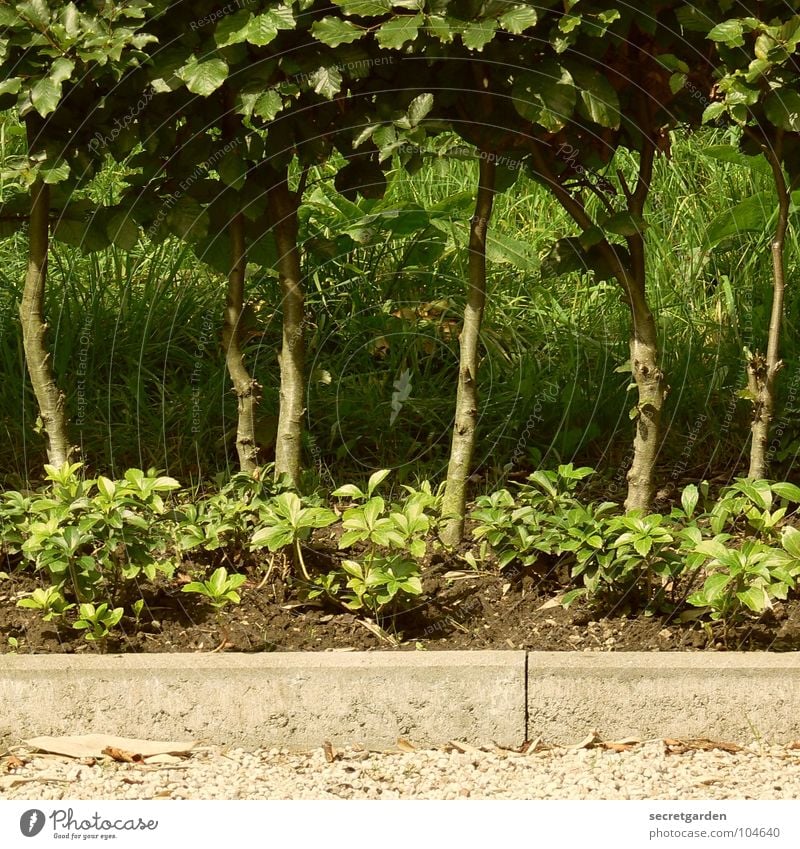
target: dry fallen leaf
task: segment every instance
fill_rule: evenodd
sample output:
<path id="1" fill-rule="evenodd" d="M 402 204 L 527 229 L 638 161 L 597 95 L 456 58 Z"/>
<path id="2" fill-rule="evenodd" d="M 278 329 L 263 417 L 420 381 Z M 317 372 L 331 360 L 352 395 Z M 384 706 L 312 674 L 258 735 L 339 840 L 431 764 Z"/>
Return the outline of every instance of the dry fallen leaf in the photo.
<path id="1" fill-rule="evenodd" d="M 168 765 L 179 764 L 183 759 L 177 756 L 168 754 L 158 754 L 156 755 L 145 757 L 145 764 L 164 764 Z"/>
<path id="2" fill-rule="evenodd" d="M 641 740 L 634 737 L 630 737 L 615 741 L 603 741 L 600 745 L 605 749 L 616 752 L 624 752 L 630 750 L 636 746 L 641 744 Z"/>
<path id="3" fill-rule="evenodd" d="M 14 755 L 11 755 L 3 762 L 1 772 L 10 773 L 23 766 L 28 762 Z"/>
<path id="4" fill-rule="evenodd" d="M 332 763 L 340 757 L 339 753 L 335 750 L 330 741 L 323 741 L 323 749 L 326 761 L 329 763 Z"/>
<path id="5" fill-rule="evenodd" d="M 704 738 L 678 739 L 665 738 L 664 742 L 666 754 L 682 754 L 688 751 L 706 751 L 719 750 L 731 753 L 736 753 L 742 751 L 742 747 L 734 743 L 714 741 Z"/>
<path id="6" fill-rule="evenodd" d="M 78 759 L 90 757 L 98 758 L 103 754 L 103 750 L 109 747 L 140 756 L 142 758 L 160 754 L 188 754 L 195 745 L 195 742 L 177 742 L 151 741 L 100 734 L 56 737 L 37 737 L 24 741 L 28 746 L 43 751 Z"/>
<path id="7" fill-rule="evenodd" d="M 447 745 L 450 747 L 455 749 L 461 753 L 466 754 L 473 754 L 481 752 L 479 748 L 463 742 L 457 741 L 449 741 Z"/>
<path id="8" fill-rule="evenodd" d="M 588 736 L 579 743 L 565 747 L 571 749 L 578 749 L 591 748 L 603 742 L 600 737 L 597 731 L 593 731 Z"/>
<path id="9" fill-rule="evenodd" d="M 111 746 L 106 746 L 101 752 L 101 754 L 106 755 L 114 760 L 114 761 L 124 763 L 142 763 L 144 759 L 141 754 L 133 753 Z"/>
<path id="10" fill-rule="evenodd" d="M 398 738 L 396 745 L 399 750 L 403 752 L 410 753 L 416 751 L 416 747 L 409 741 L 404 738 Z"/>

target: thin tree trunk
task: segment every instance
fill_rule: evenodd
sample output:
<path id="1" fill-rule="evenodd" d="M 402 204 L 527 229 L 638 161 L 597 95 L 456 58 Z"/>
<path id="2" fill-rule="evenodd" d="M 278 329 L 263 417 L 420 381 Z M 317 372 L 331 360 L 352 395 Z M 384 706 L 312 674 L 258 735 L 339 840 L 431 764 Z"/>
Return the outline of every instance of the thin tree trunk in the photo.
<path id="1" fill-rule="evenodd" d="M 659 367 L 657 329 L 652 313 L 647 305 L 643 285 L 631 303 L 632 331 L 630 342 L 630 357 L 632 376 L 638 390 L 632 463 L 627 475 L 628 489 L 625 505 L 626 511 L 641 510 L 647 513 L 651 508 L 655 493 L 655 468 L 661 440 L 661 420 L 666 391 L 664 376 Z"/>
<path id="2" fill-rule="evenodd" d="M 47 274 L 49 239 L 49 186 L 38 178 L 31 188 L 31 210 L 29 226 L 29 251 L 27 269 L 19 313 L 21 322 L 25 360 L 38 406 L 43 430 L 46 436 L 48 463 L 59 468 L 70 460 L 71 448 L 68 438 L 64 394 L 58 387 L 53 373 L 51 358 L 46 345 L 46 334 L 47 326 L 44 316 L 44 298 Z M 28 130 L 29 149 L 34 145 L 34 130 L 29 123 Z"/>
<path id="3" fill-rule="evenodd" d="M 261 397 L 261 387 L 249 373 L 245 365 L 242 344 L 241 321 L 244 308 L 244 292 L 246 273 L 245 221 L 243 213 L 239 212 L 233 218 L 229 226 L 231 242 L 231 265 L 229 273 L 223 331 L 223 344 L 225 349 L 226 363 L 238 401 L 238 413 L 236 447 L 241 471 L 252 472 L 258 467 L 258 447 L 256 437 L 256 416 Z"/>
<path id="4" fill-rule="evenodd" d="M 632 463 L 627 475 L 628 489 L 625 504 L 626 511 L 639 510 L 647 512 L 651 509 L 655 493 L 655 474 L 657 457 L 660 449 L 662 411 L 666 395 L 664 376 L 659 366 L 658 336 L 655 320 L 647 302 L 645 249 L 644 234 L 640 230 L 627 238 L 632 266 L 628 288 L 632 323 L 629 347 L 632 376 L 638 390 Z M 651 184 L 655 151 L 654 145 L 648 139 L 641 152 L 636 189 L 627 195 L 628 208 L 635 221 L 641 221 Z"/>
<path id="5" fill-rule="evenodd" d="M 299 482 L 302 464 L 302 427 L 305 410 L 304 343 L 304 295 L 302 287 L 300 255 L 297 243 L 298 224 L 297 215 L 300 190 L 296 193 L 291 192 L 285 176 L 271 188 L 269 195 L 270 212 L 277 246 L 279 279 L 281 288 L 283 316 L 282 333 L 282 348 L 279 356 L 280 372 L 280 405 L 276 441 L 275 476 L 287 475 L 296 486 Z"/>
<path id="6" fill-rule="evenodd" d="M 632 463 L 627 475 L 628 489 L 625 505 L 626 510 L 650 510 L 655 492 L 655 466 L 661 441 L 661 415 L 667 388 L 658 363 L 658 339 L 655 321 L 646 298 L 645 245 L 642 232 L 627 238 L 633 268 L 628 270 L 611 243 L 604 239 L 598 246 L 622 289 L 631 313 L 631 334 L 629 344 L 632 375 L 638 391 Z M 582 202 L 571 194 L 557 179 L 535 142 L 531 149 L 535 166 L 564 208 L 584 231 L 596 226 Z M 642 150 L 636 188 L 632 193 L 625 188 L 629 213 L 641 219 L 650 188 L 655 151 L 653 141 L 648 139 Z"/>
<path id="7" fill-rule="evenodd" d="M 474 215 L 471 222 L 469 245 L 469 271 L 468 292 L 460 341 L 459 375 L 453 436 L 442 508 L 444 524 L 441 534 L 442 543 L 451 547 L 460 543 L 463 537 L 467 494 L 467 481 L 470 474 L 475 443 L 478 412 L 478 396 L 477 377 L 479 362 L 479 347 L 481 326 L 486 299 L 486 244 L 488 227 L 491 217 L 494 197 L 495 163 L 483 154 L 480 159 L 480 175 Z"/>
<path id="8" fill-rule="evenodd" d="M 768 472 L 768 452 L 769 430 L 775 406 L 775 384 L 777 375 L 783 365 L 778 355 L 784 307 L 785 279 L 785 242 L 788 226 L 790 202 L 790 193 L 785 180 L 779 152 L 764 145 L 764 153 L 771 166 L 777 191 L 779 205 L 777 226 L 771 246 L 773 277 L 773 296 L 766 358 L 756 351 L 748 363 L 748 385 L 753 398 L 753 418 L 751 428 L 752 438 L 750 464 L 748 477 L 752 479 L 764 479 Z M 782 130 L 778 136 L 778 148 L 782 141 Z"/>

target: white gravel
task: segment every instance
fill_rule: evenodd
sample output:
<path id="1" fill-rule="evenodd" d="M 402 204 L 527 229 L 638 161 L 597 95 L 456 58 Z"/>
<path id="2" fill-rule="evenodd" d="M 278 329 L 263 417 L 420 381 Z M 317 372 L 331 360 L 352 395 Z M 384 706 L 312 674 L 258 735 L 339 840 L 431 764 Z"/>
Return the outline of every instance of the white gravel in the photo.
<path id="1" fill-rule="evenodd" d="M 180 763 L 167 765 L 121 764 L 103 758 L 91 766 L 61 757 L 32 754 L 19 747 L 12 752 L 23 764 L 0 757 L 0 798 L 5 799 L 307 799 L 703 799 L 800 799 L 800 751 L 785 747 L 759 747 L 756 743 L 738 752 L 690 750 L 680 754 L 667 754 L 664 741 L 648 741 L 621 753 L 598 747 L 578 749 L 556 748 L 521 754 L 468 747 L 463 753 L 450 747 L 402 752 L 369 752 L 353 748 L 334 753 L 336 759 L 329 763 L 322 748 L 306 753 L 291 753 L 285 750 L 199 749 Z"/>

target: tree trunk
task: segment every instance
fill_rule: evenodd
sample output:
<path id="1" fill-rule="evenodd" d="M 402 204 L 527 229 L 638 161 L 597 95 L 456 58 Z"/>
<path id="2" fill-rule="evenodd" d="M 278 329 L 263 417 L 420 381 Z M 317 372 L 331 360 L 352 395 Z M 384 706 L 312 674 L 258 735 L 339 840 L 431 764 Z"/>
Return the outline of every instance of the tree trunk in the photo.
<path id="1" fill-rule="evenodd" d="M 626 238 L 631 258 L 631 274 L 626 282 L 621 281 L 629 299 L 632 327 L 629 346 L 632 378 L 636 385 L 638 394 L 635 416 L 636 429 L 634 436 L 632 463 L 627 475 L 628 488 L 625 504 L 626 511 L 639 510 L 647 512 L 651 509 L 655 493 L 655 469 L 661 441 L 661 418 L 666 392 L 664 376 L 659 367 L 658 337 L 656 323 L 647 302 L 645 248 L 644 233 L 639 231 Z M 652 181 L 655 147 L 648 139 L 641 150 L 636 189 L 632 192 L 626 192 L 629 210 L 634 220 L 641 220 Z"/>
<path id="2" fill-rule="evenodd" d="M 43 430 L 46 436 L 48 463 L 59 468 L 69 461 L 72 451 L 68 438 L 64 393 L 58 389 L 52 369 L 51 358 L 46 346 L 46 335 L 47 325 L 44 318 L 44 298 L 47 274 L 49 239 L 49 186 L 38 178 L 31 188 L 31 210 L 29 228 L 29 252 L 27 269 L 19 313 L 21 322 L 25 359 L 39 410 Z M 28 131 L 29 145 L 33 143 L 33 133 L 29 125 Z"/>
<path id="3" fill-rule="evenodd" d="M 766 358 L 756 350 L 748 363 L 748 386 L 753 397 L 753 418 L 751 428 L 752 436 L 750 464 L 748 478 L 753 479 L 764 479 L 768 473 L 768 451 L 769 431 L 775 404 L 775 384 L 777 375 L 783 365 L 778 355 L 784 306 L 785 280 L 785 242 L 788 226 L 790 202 L 790 192 L 787 186 L 778 152 L 765 145 L 764 152 L 772 168 L 779 201 L 778 221 L 771 247 L 773 275 L 773 296 Z M 778 148 L 782 140 L 782 131 L 778 140 Z"/>
<path id="4" fill-rule="evenodd" d="M 667 388 L 658 363 L 658 340 L 656 324 L 647 302 L 646 292 L 645 242 L 642 231 L 626 238 L 633 268 L 627 268 L 612 244 L 604 239 L 598 246 L 621 288 L 631 313 L 631 334 L 629 344 L 632 378 L 637 387 L 636 428 L 633 446 L 633 457 L 627 478 L 629 484 L 624 509 L 650 511 L 655 492 L 655 468 L 661 440 L 661 415 Z M 587 212 L 583 203 L 566 189 L 554 175 L 538 145 L 533 143 L 531 150 L 535 167 L 564 208 L 585 232 L 597 224 Z M 628 211 L 634 220 L 641 219 L 650 189 L 656 148 L 652 139 L 646 138 L 641 152 L 636 188 L 631 192 L 620 177 L 626 197 Z"/>
<path id="5" fill-rule="evenodd" d="M 661 440 L 661 416 L 666 393 L 664 378 L 658 363 L 658 345 L 656 324 L 645 299 L 643 282 L 640 290 L 634 281 L 637 291 L 631 303 L 632 331 L 630 342 L 630 357 L 632 376 L 638 391 L 638 395 L 635 420 L 636 424 L 633 447 L 633 459 L 627 475 L 628 489 L 625 505 L 626 511 L 639 510 L 647 512 L 651 509 L 655 491 L 655 468 Z"/>
<path id="6" fill-rule="evenodd" d="M 480 173 L 475 212 L 471 222 L 469 245 L 469 271 L 468 292 L 460 341 L 459 375 L 453 436 L 442 508 L 444 524 L 441 534 L 442 543 L 451 547 L 458 545 L 463 538 L 467 493 L 467 481 L 470 474 L 475 443 L 478 412 L 477 376 L 478 372 L 480 332 L 486 299 L 486 245 L 488 226 L 491 218 L 494 195 L 495 167 L 494 160 L 482 155 L 480 159 Z"/>
<path id="7" fill-rule="evenodd" d="M 261 387 L 249 374 L 245 365 L 242 344 L 241 321 L 244 308 L 244 290 L 246 274 L 245 222 L 243 213 L 239 212 L 234 216 L 229 227 L 231 242 L 231 265 L 229 273 L 223 331 L 223 341 L 228 372 L 231 378 L 238 401 L 238 415 L 236 444 L 240 469 L 244 472 L 252 472 L 258 467 L 258 448 L 255 431 L 257 411 L 261 396 Z"/>
<path id="8" fill-rule="evenodd" d="M 277 248 L 283 313 L 282 336 L 282 348 L 279 356 L 280 372 L 280 404 L 276 440 L 275 475 L 286 474 L 297 486 L 300 478 L 302 455 L 302 427 L 305 410 L 304 347 L 304 296 L 302 287 L 300 255 L 297 243 L 298 223 L 297 216 L 299 195 L 290 191 L 285 176 L 271 188 L 269 195 L 270 212 Z"/>

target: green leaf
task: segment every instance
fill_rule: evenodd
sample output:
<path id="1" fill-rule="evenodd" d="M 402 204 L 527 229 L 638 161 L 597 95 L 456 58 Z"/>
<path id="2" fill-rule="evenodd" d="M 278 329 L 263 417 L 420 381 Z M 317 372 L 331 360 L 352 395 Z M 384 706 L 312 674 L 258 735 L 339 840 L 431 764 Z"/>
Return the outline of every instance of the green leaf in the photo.
<path id="1" fill-rule="evenodd" d="M 581 101 L 579 110 L 600 126 L 617 129 L 620 123 L 620 102 L 616 91 L 609 81 L 607 76 L 597 70 L 575 63 L 570 63 L 569 69 L 579 92 Z"/>
<path id="2" fill-rule="evenodd" d="M 179 71 L 178 75 L 185 83 L 190 92 L 205 97 L 209 96 L 223 84 L 227 78 L 229 69 L 227 63 L 221 59 L 214 58 L 199 62 L 196 57 L 192 56 L 188 63 Z"/>
<path id="3" fill-rule="evenodd" d="M 376 488 L 391 474 L 391 470 L 387 469 L 383 469 L 375 472 L 370 477 L 368 482 L 367 491 L 368 497 L 371 497 Z"/>
<path id="4" fill-rule="evenodd" d="M 718 24 L 712 28 L 707 37 L 711 40 L 717 42 L 722 42 L 731 47 L 739 47 L 744 45 L 743 32 L 743 23 L 739 20 L 733 19 Z"/>
<path id="5" fill-rule="evenodd" d="M 204 238 L 208 230 L 208 213 L 196 200 L 189 196 L 185 195 L 178 198 L 168 211 L 166 218 L 166 226 L 173 234 L 184 240 L 195 241 Z"/>
<path id="6" fill-rule="evenodd" d="M 381 16 L 391 11 L 392 5 L 391 0 L 332 0 L 333 4 L 343 8 L 344 14 L 349 16 L 368 17 Z"/>
<path id="7" fill-rule="evenodd" d="M 112 244 L 124 250 L 129 251 L 135 249 L 139 241 L 139 227 L 132 217 L 129 210 L 124 209 L 115 213 L 110 217 L 106 226 L 106 232 Z"/>
<path id="8" fill-rule="evenodd" d="M 800 132 L 800 92 L 787 88 L 781 88 L 770 93 L 764 102 L 764 112 L 771 123 L 778 128 L 794 132 Z"/>
<path id="9" fill-rule="evenodd" d="M 277 36 L 279 28 L 276 24 L 276 21 L 270 13 L 267 13 L 253 17 L 248 26 L 246 38 L 247 42 L 256 46 L 265 46 L 270 44 Z"/>
<path id="10" fill-rule="evenodd" d="M 770 600 L 769 596 L 763 586 L 755 586 L 736 593 L 737 598 L 747 607 L 752 611 L 760 613 L 772 606 Z"/>
<path id="11" fill-rule="evenodd" d="M 38 168 L 38 173 L 44 183 L 52 185 L 62 182 L 68 179 L 71 171 L 69 163 L 62 159 L 51 162 L 48 160 L 40 164 Z"/>
<path id="12" fill-rule="evenodd" d="M 415 39 L 424 20 L 422 15 L 404 15 L 388 21 L 379 27 L 376 33 L 376 38 L 380 46 L 385 49 L 400 49 L 407 41 Z"/>
<path id="13" fill-rule="evenodd" d="M 794 558 L 800 561 L 800 530 L 790 527 L 783 529 L 782 540 L 782 545 L 785 551 Z"/>
<path id="14" fill-rule="evenodd" d="M 27 2 L 17 3 L 17 10 L 19 15 L 25 19 L 26 23 L 32 24 L 39 29 L 46 29 L 51 21 L 51 14 L 46 0 L 27 0 Z"/>
<path id="15" fill-rule="evenodd" d="M 253 535 L 251 539 L 251 547 L 255 548 L 266 547 L 271 551 L 277 551 L 292 544 L 294 540 L 294 533 L 292 529 L 284 526 L 276 526 L 274 527 L 267 527 L 258 529 Z"/>
<path id="16" fill-rule="evenodd" d="M 217 24 L 214 35 L 217 46 L 222 47 L 245 42 L 247 39 L 247 31 L 251 18 L 251 14 L 247 9 L 242 9 L 232 14 L 223 16 Z"/>
<path id="17" fill-rule="evenodd" d="M 240 190 L 244 186 L 247 174 L 247 168 L 246 164 L 237 150 L 229 150 L 217 165 L 217 169 L 221 179 L 224 184 L 236 190 Z"/>
<path id="18" fill-rule="evenodd" d="M 681 494 L 681 505 L 687 517 L 691 518 L 693 515 L 699 500 L 699 491 L 696 485 L 690 484 L 684 488 Z"/>
<path id="19" fill-rule="evenodd" d="M 56 109 L 61 98 L 62 90 L 62 86 L 49 77 L 46 77 L 36 83 L 31 90 L 31 102 L 38 113 L 43 117 L 45 117 Z"/>
<path id="20" fill-rule="evenodd" d="M 629 212 L 618 212 L 601 222 L 602 228 L 608 232 L 623 236 L 632 236 L 643 233 L 647 227 L 646 223 L 642 217 L 634 215 Z"/>
<path id="21" fill-rule="evenodd" d="M 532 27 L 536 25 L 538 18 L 537 10 L 532 6 L 523 5 L 510 9 L 499 16 L 499 22 L 502 28 L 513 34 L 521 34 L 524 30 Z"/>
<path id="22" fill-rule="evenodd" d="M 512 91 L 513 102 L 518 113 L 527 120 L 538 123 L 550 132 L 556 132 L 563 128 L 572 115 L 577 99 L 577 93 L 572 77 L 567 69 L 552 60 L 546 60 L 537 67 L 537 72 L 529 71 L 520 74 L 514 84 Z"/>
<path id="23" fill-rule="evenodd" d="M 730 551 L 724 544 L 715 540 L 704 540 L 695 547 L 695 552 L 717 560 L 723 560 L 729 555 Z"/>
<path id="24" fill-rule="evenodd" d="M 414 98 L 409 105 L 404 128 L 408 129 L 412 129 L 418 126 L 421 121 L 428 115 L 432 108 L 434 103 L 434 96 L 430 93 L 423 93 Z"/>
<path id="25" fill-rule="evenodd" d="M 347 484 L 335 489 L 331 494 L 335 497 L 343 497 L 360 499 L 366 497 L 366 494 L 361 491 L 358 487 L 352 484 Z"/>
<path id="26" fill-rule="evenodd" d="M 707 603 L 715 603 L 719 598 L 732 579 L 730 575 L 720 573 L 708 577 L 704 583 L 703 592 Z"/>
<path id="27" fill-rule="evenodd" d="M 793 503 L 800 504 L 800 488 L 796 485 L 786 482 L 773 483 L 771 487 L 773 492 L 780 498 Z"/>
<path id="28" fill-rule="evenodd" d="M 702 117 L 702 123 L 707 123 L 718 118 L 727 111 L 727 105 L 722 102 L 713 102 L 704 111 Z"/>
<path id="29" fill-rule="evenodd" d="M 308 81 L 315 92 L 322 95 L 328 99 L 332 99 L 341 89 L 343 79 L 340 70 L 334 65 L 326 65 L 319 68 L 308 77 Z"/>
<path id="30" fill-rule="evenodd" d="M 776 201 L 772 191 L 763 191 L 754 195 L 721 214 L 709 225 L 705 235 L 706 244 L 712 247 L 727 238 L 750 232 L 762 233 L 775 211 Z"/>
<path id="31" fill-rule="evenodd" d="M 316 39 L 330 47 L 335 48 L 342 44 L 349 44 L 361 38 L 365 31 L 349 21 L 329 16 L 313 23 L 312 28 L 312 34 Z"/>
<path id="32" fill-rule="evenodd" d="M 283 99 L 278 92 L 273 89 L 267 91 L 255 100 L 253 105 L 252 114 L 266 121 L 271 121 L 283 110 Z"/>
<path id="33" fill-rule="evenodd" d="M 0 81 L 0 96 L 5 95 L 15 95 L 20 91 L 22 80 L 20 77 L 13 77 Z"/>
<path id="34" fill-rule="evenodd" d="M 472 50 L 481 51 L 488 43 L 492 41 L 497 30 L 497 25 L 495 21 L 487 19 L 482 21 L 467 24 L 463 29 L 461 33 L 462 41 L 465 47 Z"/>

